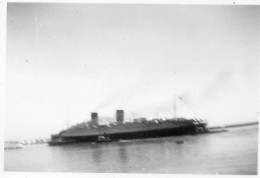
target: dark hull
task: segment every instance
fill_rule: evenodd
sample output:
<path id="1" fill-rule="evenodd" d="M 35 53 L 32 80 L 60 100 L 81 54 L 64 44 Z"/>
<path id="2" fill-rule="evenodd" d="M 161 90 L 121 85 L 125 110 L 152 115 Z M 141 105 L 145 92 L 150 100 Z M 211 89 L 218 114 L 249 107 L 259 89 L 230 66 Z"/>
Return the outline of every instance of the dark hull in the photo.
<path id="1" fill-rule="evenodd" d="M 98 141 L 97 139 L 96 143 L 103 143 L 116 142 L 120 140 L 118 139 L 110 139 L 108 140 Z"/>
<path id="2" fill-rule="evenodd" d="M 66 140 L 62 141 L 51 141 L 47 143 L 51 146 L 65 145 L 67 144 L 76 143 L 76 141 L 75 140 L 71 141 Z"/>
<path id="3" fill-rule="evenodd" d="M 136 139 L 151 138 L 160 137 L 175 136 L 179 135 L 192 134 L 196 133 L 196 127 L 193 125 L 186 125 L 188 126 L 178 128 L 162 129 L 158 130 L 154 130 L 134 132 L 118 133 L 108 134 L 109 138 L 110 138 L 113 140 L 125 140 Z M 99 135 L 96 135 L 92 136 L 77 136 L 69 137 L 71 136 L 62 137 L 62 139 L 67 140 L 72 140 L 75 142 L 95 142 L 97 139 Z"/>

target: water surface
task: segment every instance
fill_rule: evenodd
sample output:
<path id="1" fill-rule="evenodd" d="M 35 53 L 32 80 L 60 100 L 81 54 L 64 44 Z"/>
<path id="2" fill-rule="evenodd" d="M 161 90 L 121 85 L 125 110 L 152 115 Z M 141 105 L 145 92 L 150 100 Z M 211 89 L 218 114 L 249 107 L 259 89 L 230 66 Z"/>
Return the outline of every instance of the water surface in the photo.
<path id="1" fill-rule="evenodd" d="M 232 128 L 227 132 L 212 134 L 206 134 L 159 138 L 140 140 L 125 141 L 97 144 L 85 143 L 81 143 L 59 146 L 38 145 L 34 146 L 29 146 L 22 149 L 14 150 L 5 150 L 5 171 L 32 171 L 41 172 L 45 171 L 50 172 L 70 172 L 115 173 L 160 173 L 183 174 L 237 174 L 246 175 L 257 174 L 257 161 L 258 153 L 257 149 L 258 141 L 258 126 L 251 126 Z M 184 140 L 185 144 L 177 144 L 176 140 Z"/>

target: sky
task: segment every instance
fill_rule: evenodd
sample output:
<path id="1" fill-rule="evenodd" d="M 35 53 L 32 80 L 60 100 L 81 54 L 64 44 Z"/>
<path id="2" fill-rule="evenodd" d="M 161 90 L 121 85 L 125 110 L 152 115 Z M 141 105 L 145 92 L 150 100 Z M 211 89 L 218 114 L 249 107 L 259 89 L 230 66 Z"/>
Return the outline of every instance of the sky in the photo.
<path id="1" fill-rule="evenodd" d="M 173 118 L 174 98 L 176 98 L 177 116 L 191 118 L 198 116 L 203 119 L 207 119 L 210 125 L 221 125 L 257 121 L 259 116 L 259 55 L 260 33 L 259 22 L 260 14 L 259 7 L 253 6 L 212 6 L 190 5 L 86 4 L 8 3 L 7 11 L 6 101 L 5 140 L 18 139 L 45 138 L 64 129 L 69 126 L 90 120 L 90 112 L 98 112 L 101 124 L 115 121 L 115 110 L 124 108 L 127 122 L 136 117 L 145 117 L 149 119 L 161 117 Z"/>

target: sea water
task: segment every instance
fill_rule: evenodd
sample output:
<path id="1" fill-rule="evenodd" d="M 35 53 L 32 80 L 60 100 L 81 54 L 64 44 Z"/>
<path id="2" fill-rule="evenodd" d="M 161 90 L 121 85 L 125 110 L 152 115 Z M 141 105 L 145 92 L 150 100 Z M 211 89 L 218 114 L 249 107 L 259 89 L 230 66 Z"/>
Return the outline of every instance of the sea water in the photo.
<path id="1" fill-rule="evenodd" d="M 181 174 L 223 174 L 252 175 L 257 174 L 258 140 L 258 125 L 241 127 L 230 128 L 228 132 L 209 134 L 192 135 L 160 138 L 147 139 L 94 144 L 95 143 L 80 143 L 58 146 L 39 145 L 29 146 L 22 149 L 12 150 L 5 150 L 4 157 L 5 157 L 4 166 L 4 171 L 49 172 L 76 172 L 99 173 L 158 173 Z"/>

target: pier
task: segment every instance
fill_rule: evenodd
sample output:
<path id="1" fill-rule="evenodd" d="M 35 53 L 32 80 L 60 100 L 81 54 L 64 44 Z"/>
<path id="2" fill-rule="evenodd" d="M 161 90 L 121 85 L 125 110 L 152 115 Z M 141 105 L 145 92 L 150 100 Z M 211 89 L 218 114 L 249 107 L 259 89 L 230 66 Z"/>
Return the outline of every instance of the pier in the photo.
<path id="1" fill-rule="evenodd" d="M 50 139 L 44 138 L 40 139 L 26 139 L 15 141 L 13 140 L 9 141 L 5 141 L 4 145 L 4 149 L 6 150 L 11 149 L 17 149 L 22 148 L 29 145 L 44 144 L 48 143 Z"/>

